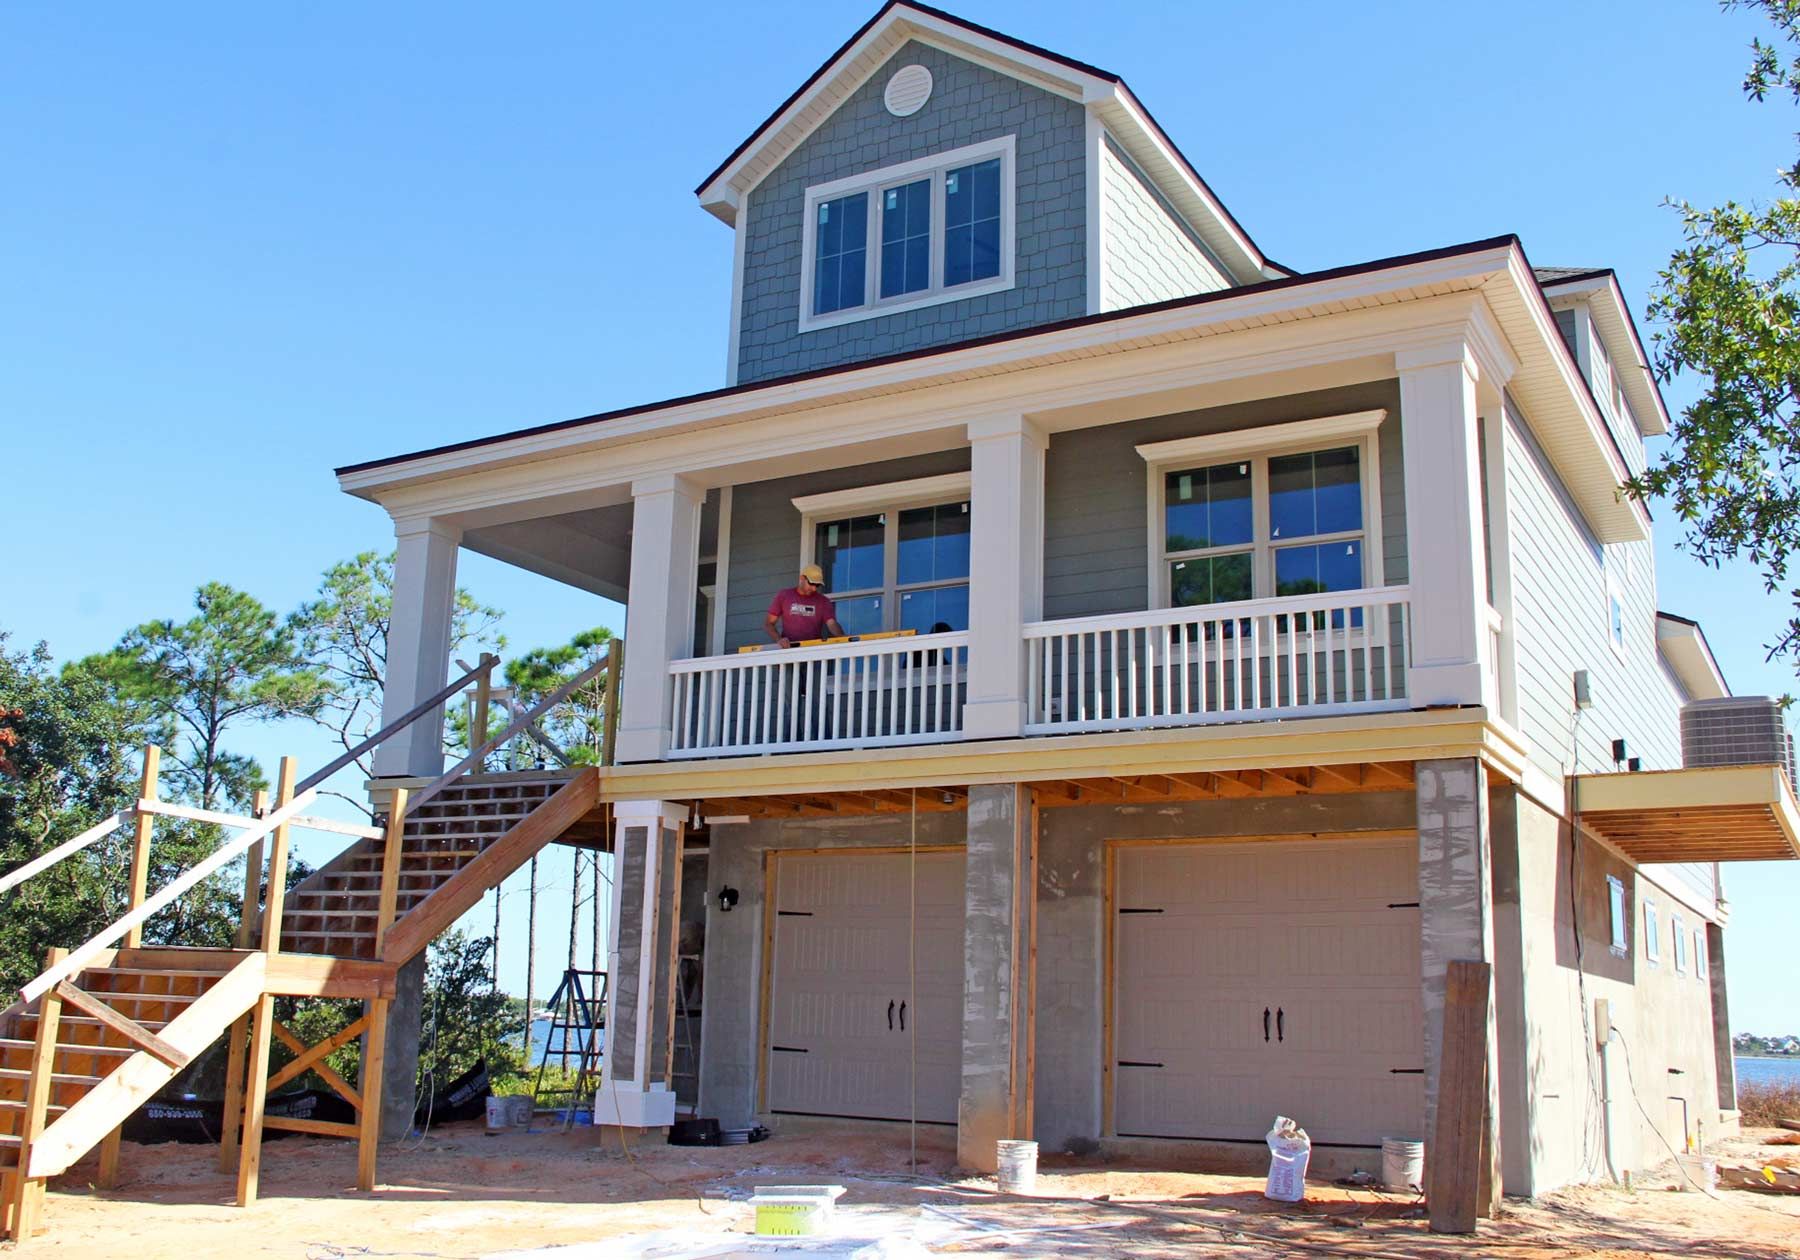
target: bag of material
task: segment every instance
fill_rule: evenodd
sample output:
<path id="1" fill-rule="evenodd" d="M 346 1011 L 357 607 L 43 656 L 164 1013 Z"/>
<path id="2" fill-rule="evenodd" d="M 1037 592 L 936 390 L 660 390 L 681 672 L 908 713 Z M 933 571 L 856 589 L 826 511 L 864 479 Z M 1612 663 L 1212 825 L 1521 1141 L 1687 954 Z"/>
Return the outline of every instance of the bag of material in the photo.
<path id="1" fill-rule="evenodd" d="M 1265 1139 L 1272 1154 L 1265 1195 L 1269 1199 L 1282 1202 L 1300 1202 L 1305 1195 L 1305 1176 L 1310 1157 L 1311 1142 L 1309 1136 L 1290 1118 L 1278 1116 Z"/>

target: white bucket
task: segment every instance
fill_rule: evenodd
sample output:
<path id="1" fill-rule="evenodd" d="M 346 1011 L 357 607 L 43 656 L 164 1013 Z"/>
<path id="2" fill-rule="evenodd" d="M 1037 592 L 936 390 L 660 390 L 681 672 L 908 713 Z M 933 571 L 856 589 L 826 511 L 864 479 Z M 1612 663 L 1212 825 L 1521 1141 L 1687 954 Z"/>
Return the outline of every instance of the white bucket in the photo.
<path id="1" fill-rule="evenodd" d="M 1718 1164 L 1716 1158 L 1696 1153 L 1684 1153 L 1677 1156 L 1677 1170 L 1675 1190 L 1684 1191 L 1697 1187 L 1704 1193 L 1714 1193 L 1718 1185 Z"/>
<path id="2" fill-rule="evenodd" d="M 491 1134 L 504 1131 L 509 1125 L 509 1110 L 507 1098 L 490 1094 L 485 1101 L 485 1117 L 486 1131 Z"/>
<path id="3" fill-rule="evenodd" d="M 515 1095 L 507 1097 L 508 1111 L 508 1120 L 511 1126 L 517 1128 L 526 1128 L 530 1124 L 534 1109 L 534 1098 L 529 1095 Z"/>
<path id="4" fill-rule="evenodd" d="M 1038 1152 L 1038 1143 L 1027 1140 L 998 1140 L 997 1145 L 997 1179 L 999 1192 L 1029 1194 L 1035 1190 Z"/>
<path id="5" fill-rule="evenodd" d="M 1423 1189 L 1424 1144 L 1420 1141 L 1401 1138 L 1384 1138 L 1382 1144 L 1382 1185 L 1388 1189 L 1402 1191 Z"/>

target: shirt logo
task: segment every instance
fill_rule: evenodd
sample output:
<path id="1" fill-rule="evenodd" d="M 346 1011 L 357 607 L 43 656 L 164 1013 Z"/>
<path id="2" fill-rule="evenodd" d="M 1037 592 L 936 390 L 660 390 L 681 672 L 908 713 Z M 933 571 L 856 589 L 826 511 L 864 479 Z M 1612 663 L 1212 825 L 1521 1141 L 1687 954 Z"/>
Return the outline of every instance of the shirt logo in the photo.
<path id="1" fill-rule="evenodd" d="M 810 604 L 790 603 L 788 611 L 791 614 L 802 616 L 811 616 L 815 615 L 816 609 L 816 605 Z"/>

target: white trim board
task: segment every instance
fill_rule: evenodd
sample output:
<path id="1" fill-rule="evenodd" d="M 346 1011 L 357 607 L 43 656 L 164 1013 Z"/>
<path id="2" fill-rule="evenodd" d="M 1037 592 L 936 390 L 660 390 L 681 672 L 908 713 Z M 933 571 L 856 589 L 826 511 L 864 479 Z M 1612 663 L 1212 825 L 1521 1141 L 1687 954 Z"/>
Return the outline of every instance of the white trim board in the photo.
<path id="1" fill-rule="evenodd" d="M 971 497 L 972 473 L 959 472 L 796 497 L 790 501 L 803 517 L 848 514 L 870 509 L 889 509 Z"/>

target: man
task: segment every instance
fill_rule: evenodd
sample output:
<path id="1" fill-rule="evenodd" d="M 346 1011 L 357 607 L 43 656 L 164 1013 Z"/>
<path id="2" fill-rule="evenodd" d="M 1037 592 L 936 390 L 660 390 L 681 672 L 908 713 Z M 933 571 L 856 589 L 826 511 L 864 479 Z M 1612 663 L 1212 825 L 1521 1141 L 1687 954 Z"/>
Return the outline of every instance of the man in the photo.
<path id="1" fill-rule="evenodd" d="M 821 589 L 823 574 L 820 566 L 806 565 L 800 572 L 796 587 L 776 593 L 768 609 L 764 631 L 781 647 L 786 648 L 805 640 L 842 636 L 844 632 L 836 620 L 833 602 Z"/>

